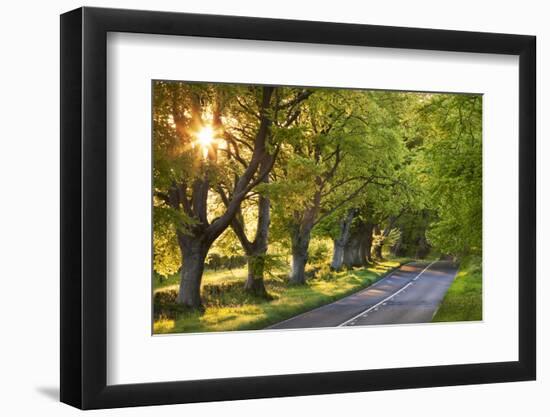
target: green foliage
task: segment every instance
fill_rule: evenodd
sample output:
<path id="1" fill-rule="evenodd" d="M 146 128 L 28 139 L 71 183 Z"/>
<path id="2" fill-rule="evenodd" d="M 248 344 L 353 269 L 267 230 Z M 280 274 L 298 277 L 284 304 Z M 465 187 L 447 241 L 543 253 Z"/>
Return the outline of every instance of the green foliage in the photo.
<path id="1" fill-rule="evenodd" d="M 296 135 L 288 145 L 284 146 L 274 173 L 275 180 L 266 189 L 273 202 L 273 237 L 287 240 L 291 230 L 302 227 L 310 220 L 315 226 L 314 235 L 336 237 L 340 220 L 349 207 L 365 205 L 365 201 L 373 201 L 380 210 L 383 205 L 386 213 L 398 212 L 409 198 L 409 192 L 399 169 L 405 154 L 402 138 L 401 112 L 407 105 L 407 94 L 398 93 L 316 89 L 313 95 L 304 105 L 304 110 L 296 122 L 301 128 L 294 131 Z"/>
<path id="2" fill-rule="evenodd" d="M 288 257 L 292 232 L 312 226 L 308 256 L 317 277 L 335 278 L 325 267 L 332 245 L 328 239 L 338 239 L 341 221 L 351 209 L 355 213 L 352 228 L 359 224 L 377 225 L 373 246 L 388 250 L 398 246 L 401 254 L 414 255 L 427 240 L 435 252 L 458 256 L 481 255 L 482 241 L 482 96 L 467 94 L 439 94 L 294 87 L 276 87 L 268 110 L 261 114 L 262 86 L 156 81 L 153 90 L 153 265 L 155 273 L 177 288 L 176 275 L 182 265 L 181 238 L 200 232 L 218 220 L 227 210 L 227 202 L 252 157 L 261 116 L 269 115 L 270 126 L 266 147 L 275 159 L 265 183 L 253 172 L 254 186 L 247 191 L 239 205 L 238 216 L 250 241 L 257 231 L 259 196 L 269 197 L 271 202 L 268 253 L 263 257 L 265 274 L 272 279 L 282 270 L 288 270 Z M 241 243 L 230 227 L 215 239 L 208 253 L 203 283 L 209 286 L 209 272 L 228 269 L 223 277 L 231 282 L 244 280 L 247 259 Z M 194 199 L 175 198 L 202 187 L 206 189 L 206 218 L 198 217 Z M 214 135 L 212 144 L 205 148 L 198 141 L 200 128 L 210 125 Z M 222 288 L 236 298 L 238 285 Z"/>
<path id="3" fill-rule="evenodd" d="M 210 252 L 207 257 L 205 264 L 205 268 L 216 271 L 222 269 L 227 269 L 231 270 L 241 268 L 248 262 L 246 256 L 240 255 L 221 255 L 215 252 Z"/>
<path id="4" fill-rule="evenodd" d="M 286 257 L 284 254 L 272 254 L 268 253 L 261 256 L 263 263 L 263 271 L 266 275 L 273 276 L 282 270 L 284 270 L 287 268 Z"/>
<path id="5" fill-rule="evenodd" d="M 401 233 L 401 238 L 398 243 L 399 247 L 396 253 L 399 256 L 415 256 L 418 248 L 418 244 L 425 234 L 427 227 L 433 219 L 434 214 L 428 210 L 423 210 L 421 211 L 413 211 L 404 213 L 398 220 L 396 224 Z M 441 251 L 437 248 L 432 248 L 431 255 Z"/>
<path id="6" fill-rule="evenodd" d="M 314 264 L 326 261 L 329 257 L 332 246 L 326 239 L 313 239 L 310 244 L 309 251 L 308 256 L 309 254 L 309 263 Z"/>
<path id="7" fill-rule="evenodd" d="M 436 220 L 428 227 L 427 236 L 431 244 L 448 253 L 458 255 L 473 253 L 480 254 L 482 245 L 482 97 L 478 95 L 445 95 L 432 100 L 429 108 L 436 108 L 424 117 L 429 124 L 425 142 L 425 151 L 423 157 L 424 176 L 426 174 L 431 205 L 436 214 Z"/>
<path id="8" fill-rule="evenodd" d="M 176 230 L 176 222 L 173 220 L 174 212 L 164 207 L 154 207 L 154 214 L 153 247 L 153 267 L 155 272 L 161 276 L 166 277 L 177 272 L 181 265 L 181 255 L 177 241 Z"/>
<path id="9" fill-rule="evenodd" d="M 399 240 L 401 236 L 401 231 L 396 228 L 392 228 L 387 235 L 382 234 L 374 235 L 373 240 L 373 246 L 381 246 L 384 251 L 388 250 L 396 244 Z"/>

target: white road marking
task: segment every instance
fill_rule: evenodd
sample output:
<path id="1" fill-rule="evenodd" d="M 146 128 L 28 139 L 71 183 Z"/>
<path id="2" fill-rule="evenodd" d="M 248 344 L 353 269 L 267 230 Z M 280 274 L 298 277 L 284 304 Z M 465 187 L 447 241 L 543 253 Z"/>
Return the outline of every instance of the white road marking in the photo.
<path id="1" fill-rule="evenodd" d="M 413 285 L 413 281 L 418 280 L 421 275 L 437 261 L 434 261 L 425 268 L 414 278 L 407 284 L 402 288 L 381 301 L 365 310 L 335 327 L 341 327 L 354 321 L 360 317 L 367 314 L 374 309 L 376 311 L 380 305 L 386 302 L 403 291 L 410 286 Z"/>
<path id="2" fill-rule="evenodd" d="M 400 265 L 397 269 L 393 270 L 387 275 L 382 277 L 373 284 L 367 287 L 357 291 L 357 292 L 342 298 L 331 303 L 322 305 L 313 309 L 289 318 L 284 320 L 280 322 L 275 323 L 265 328 L 264 330 L 270 329 L 271 330 L 280 330 L 272 326 L 277 326 L 284 323 L 289 322 L 301 316 L 309 314 L 317 310 L 320 310 L 330 305 L 343 300 L 347 298 L 355 295 L 360 292 L 365 291 L 369 289 L 374 288 L 381 284 L 387 280 L 391 277 L 393 273 L 398 271 L 400 267 L 407 265 L 412 262 L 408 262 L 408 263 Z"/>

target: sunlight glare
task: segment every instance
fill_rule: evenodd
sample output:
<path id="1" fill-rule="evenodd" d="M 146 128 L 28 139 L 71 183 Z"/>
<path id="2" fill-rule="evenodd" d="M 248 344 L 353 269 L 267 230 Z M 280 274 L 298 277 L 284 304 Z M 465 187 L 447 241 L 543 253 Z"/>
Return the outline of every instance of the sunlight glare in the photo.
<path id="1" fill-rule="evenodd" d="M 213 129 L 209 126 L 204 126 L 198 133 L 197 135 L 198 141 L 203 148 L 207 148 L 211 145 L 214 140 L 214 133 Z"/>

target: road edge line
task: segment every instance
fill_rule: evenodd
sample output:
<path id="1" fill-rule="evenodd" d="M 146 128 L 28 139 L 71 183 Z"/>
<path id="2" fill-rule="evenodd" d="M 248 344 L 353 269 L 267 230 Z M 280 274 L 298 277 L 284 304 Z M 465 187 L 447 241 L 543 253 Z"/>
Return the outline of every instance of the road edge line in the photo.
<path id="1" fill-rule="evenodd" d="M 358 290 L 352 293 L 341 298 L 325 304 L 319 306 L 307 311 L 305 311 L 295 316 L 290 317 L 282 321 L 274 323 L 260 330 L 293 330 L 291 329 L 281 329 L 273 328 L 273 326 L 285 323 L 303 315 L 313 312 L 317 310 L 325 307 L 331 304 L 352 296 L 359 292 L 367 290 L 375 286 L 379 283 L 385 279 L 390 277 L 391 275 L 402 267 L 416 261 L 410 261 L 400 265 L 379 278 L 378 280 L 368 286 Z M 340 327 L 338 326 L 329 326 L 328 328 Z"/>
<path id="2" fill-rule="evenodd" d="M 390 295 L 373 306 L 372 306 L 358 314 L 340 324 L 334 327 L 342 327 L 374 309 L 395 296 L 410 286 L 414 281 L 418 280 L 421 275 L 435 263 L 438 261 L 436 260 L 432 262 L 408 283 L 403 287 L 394 293 Z"/>

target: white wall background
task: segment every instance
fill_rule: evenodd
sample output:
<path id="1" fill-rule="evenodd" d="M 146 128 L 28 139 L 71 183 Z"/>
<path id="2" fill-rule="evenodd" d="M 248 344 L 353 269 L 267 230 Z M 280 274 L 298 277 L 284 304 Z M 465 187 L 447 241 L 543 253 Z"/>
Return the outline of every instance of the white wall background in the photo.
<path id="1" fill-rule="evenodd" d="M 0 278 L 3 284 L 0 305 L 2 336 L 0 347 L 0 408 L 2 415 L 75 415 L 78 411 L 57 402 L 58 390 L 59 228 L 59 14 L 82 5 L 78 1 L 62 0 L 55 3 L 23 1 L 4 3 L 0 27 L 1 57 L 0 121 L 0 188 L 3 194 L 0 209 Z M 546 397 L 550 389 L 550 367 L 548 357 L 550 350 L 550 303 L 543 302 L 550 292 L 550 284 L 544 275 L 543 262 L 550 249 L 550 219 L 541 214 L 550 210 L 550 192 L 544 186 L 550 179 L 550 165 L 542 166 L 550 155 L 550 146 L 541 139 L 549 134 L 549 123 L 543 119 L 550 95 L 550 85 L 542 73 L 548 73 L 550 32 L 545 3 L 533 0 L 513 1 L 398 1 L 359 2 L 351 0 L 303 2 L 284 0 L 265 2 L 249 0 L 203 0 L 199 2 L 126 0 L 117 2 L 88 0 L 88 6 L 116 7 L 364 23 L 387 25 L 533 34 L 538 36 L 538 49 L 539 227 L 539 304 L 539 361 L 537 382 L 291 398 L 99 411 L 94 415 L 124 415 L 133 416 L 199 414 L 203 416 L 296 415 L 313 413 L 323 416 L 346 413 L 423 416 L 508 415 L 546 415 L 550 410 Z"/>

